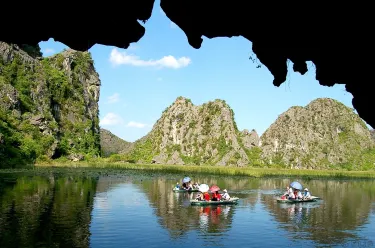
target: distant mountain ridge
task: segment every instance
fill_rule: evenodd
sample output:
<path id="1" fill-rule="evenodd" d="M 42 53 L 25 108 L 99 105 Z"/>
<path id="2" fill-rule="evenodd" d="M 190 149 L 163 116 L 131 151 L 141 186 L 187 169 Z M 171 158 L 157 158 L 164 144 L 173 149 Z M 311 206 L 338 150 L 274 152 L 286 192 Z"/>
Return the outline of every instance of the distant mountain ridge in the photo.
<path id="1" fill-rule="evenodd" d="M 101 146 L 102 156 L 107 157 L 113 154 L 118 154 L 126 152 L 131 147 L 132 143 L 124 140 L 120 138 L 113 134 L 108 130 L 101 128 L 100 131 Z"/>
<path id="2" fill-rule="evenodd" d="M 124 160 L 140 163 L 175 164 L 181 165 L 188 164 L 202 164 L 228 166 L 247 166 L 293 168 L 313 168 L 317 169 L 326 168 L 373 169 L 375 164 L 374 140 L 375 132 L 369 130 L 363 120 L 352 109 L 337 101 L 329 98 L 319 98 L 311 102 L 305 107 L 293 106 L 279 116 L 275 122 L 259 137 L 255 130 L 250 131 L 246 130 L 239 131 L 235 122 L 233 110 L 222 100 L 217 99 L 198 106 L 193 105 L 190 99 L 178 97 L 172 105 L 167 108 L 148 134 L 130 145 L 126 151 L 121 151 Z"/>

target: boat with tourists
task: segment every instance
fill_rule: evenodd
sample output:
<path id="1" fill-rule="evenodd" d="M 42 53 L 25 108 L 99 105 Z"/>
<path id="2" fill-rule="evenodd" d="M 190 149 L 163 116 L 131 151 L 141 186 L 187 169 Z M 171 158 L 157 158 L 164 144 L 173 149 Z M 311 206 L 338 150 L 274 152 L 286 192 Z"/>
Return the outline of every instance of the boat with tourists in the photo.
<path id="1" fill-rule="evenodd" d="M 237 197 L 231 197 L 231 198 L 227 200 L 222 200 L 216 201 L 208 200 L 210 201 L 201 200 L 193 199 L 195 200 L 190 200 L 191 205 L 205 206 L 206 205 L 224 205 L 237 204 L 239 200 L 239 198 Z"/>
<path id="2" fill-rule="evenodd" d="M 181 193 L 188 192 L 186 193 L 195 192 L 199 192 L 199 189 L 192 189 L 188 190 L 180 188 L 181 189 L 175 188 L 171 189 L 173 190 L 173 192 L 177 193 Z"/>
<path id="3" fill-rule="evenodd" d="M 302 184 L 296 181 L 294 181 L 286 188 L 286 192 L 282 195 L 276 198 L 277 202 L 288 203 L 299 203 L 310 202 L 314 202 L 321 199 L 320 197 L 312 196 L 308 189 L 308 188 L 303 189 L 304 193 L 301 192 L 303 188 Z"/>
<path id="4" fill-rule="evenodd" d="M 311 200 L 311 198 L 309 199 L 285 199 L 277 198 L 277 202 L 282 203 L 300 203 L 311 202 L 315 202 L 318 200 L 313 198 Z"/>
<path id="5" fill-rule="evenodd" d="M 180 193 L 189 192 L 187 193 L 194 192 L 200 192 L 198 183 L 191 184 L 191 178 L 186 176 L 182 181 L 182 185 L 181 187 L 178 181 L 175 186 L 172 190 L 174 191 L 172 192 Z"/>

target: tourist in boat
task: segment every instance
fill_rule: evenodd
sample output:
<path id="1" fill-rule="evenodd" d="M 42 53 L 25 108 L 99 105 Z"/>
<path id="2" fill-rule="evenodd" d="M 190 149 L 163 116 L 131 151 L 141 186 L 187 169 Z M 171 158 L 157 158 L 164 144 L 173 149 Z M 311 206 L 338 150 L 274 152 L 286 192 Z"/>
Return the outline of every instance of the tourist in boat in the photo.
<path id="1" fill-rule="evenodd" d="M 208 192 L 204 192 L 203 195 L 203 200 L 208 201 L 210 201 L 210 196 Z"/>
<path id="2" fill-rule="evenodd" d="M 182 189 L 185 189 L 186 191 L 187 187 L 187 183 L 183 183 L 182 185 Z"/>
<path id="3" fill-rule="evenodd" d="M 212 194 L 212 199 L 210 200 L 215 201 L 220 201 L 221 199 L 221 194 L 220 196 L 219 191 L 217 191 Z"/>
<path id="4" fill-rule="evenodd" d="M 282 195 L 286 197 L 283 198 L 288 198 L 289 196 L 294 194 L 293 191 L 293 189 L 291 187 L 287 186 L 286 188 L 286 192 Z"/>
<path id="5" fill-rule="evenodd" d="M 199 185 L 196 181 L 193 185 L 193 189 L 198 189 L 199 187 Z"/>
<path id="6" fill-rule="evenodd" d="M 192 190 L 193 188 L 192 184 L 190 183 L 192 182 L 188 182 L 186 188 L 186 190 Z"/>
<path id="7" fill-rule="evenodd" d="M 293 189 L 292 188 L 288 186 L 287 188 L 288 192 L 288 196 L 294 194 L 293 191 Z"/>
<path id="8" fill-rule="evenodd" d="M 203 192 L 205 193 L 200 193 L 197 197 L 196 199 L 202 201 L 210 201 L 210 196 L 208 192 Z"/>
<path id="9" fill-rule="evenodd" d="M 293 192 L 290 194 L 288 194 L 288 199 L 291 200 L 295 200 L 296 196 Z"/>
<path id="10" fill-rule="evenodd" d="M 302 194 L 300 190 L 297 191 L 296 199 L 301 200 L 303 198 Z"/>
<path id="11" fill-rule="evenodd" d="M 179 190 L 180 188 L 180 186 L 178 182 L 177 181 L 175 188 L 175 189 Z"/>
<path id="12" fill-rule="evenodd" d="M 305 187 L 304 192 L 303 199 L 306 200 L 311 198 L 311 195 L 308 189 L 306 188 Z"/>
<path id="13" fill-rule="evenodd" d="M 223 190 L 224 194 L 223 192 L 221 196 L 222 196 L 222 199 L 227 200 L 231 199 L 230 198 L 230 195 L 228 193 L 226 189 Z"/>

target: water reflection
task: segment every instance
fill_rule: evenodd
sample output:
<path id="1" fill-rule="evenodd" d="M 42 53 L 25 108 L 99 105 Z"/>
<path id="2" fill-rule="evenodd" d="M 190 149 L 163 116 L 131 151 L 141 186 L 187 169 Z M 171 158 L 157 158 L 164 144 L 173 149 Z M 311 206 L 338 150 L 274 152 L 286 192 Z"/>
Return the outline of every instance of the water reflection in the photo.
<path id="1" fill-rule="evenodd" d="M 172 192 L 173 185 L 174 181 L 163 178 L 159 178 L 151 181 L 145 181 L 140 184 L 154 209 L 155 215 L 159 217 L 158 221 L 160 225 L 166 228 L 169 232 L 172 239 L 180 238 L 187 235 L 189 231 L 195 230 L 199 230 L 203 232 L 215 233 L 221 233 L 230 227 L 232 215 L 229 212 L 230 208 L 225 207 L 227 206 L 219 207 L 208 206 L 204 207 L 194 207 L 190 206 L 190 200 L 195 198 L 198 193 L 176 193 Z"/>
<path id="2" fill-rule="evenodd" d="M 65 177 L 55 177 L 53 174 L 48 177 L 42 177 L 36 176 L 32 177 L 7 175 L 6 178 L 0 176 L 0 247 L 89 247 L 89 226 L 91 219 L 90 215 L 96 186 L 96 180 L 91 178 Z"/>
<path id="3" fill-rule="evenodd" d="M 190 206 L 190 200 L 196 197 L 197 193 L 175 193 L 171 190 L 180 176 L 142 175 L 126 174 L 125 175 L 101 176 L 98 180 L 91 177 L 52 175 L 45 177 L 9 176 L 5 179 L 0 176 L 0 247 L 132 247 L 226 247 L 236 247 L 305 246 L 333 246 L 338 245 L 354 247 L 361 241 L 374 245 L 375 239 L 375 181 L 334 181 L 318 180 L 300 181 L 303 185 L 309 188 L 313 195 L 320 196 L 324 201 L 299 204 L 283 204 L 275 202 L 275 194 L 283 193 L 285 186 L 296 179 L 259 179 L 240 177 L 221 177 L 199 176 L 192 179 L 201 183 L 214 184 L 227 189 L 230 195 L 240 197 L 239 205 L 215 206 Z"/>
<path id="4" fill-rule="evenodd" d="M 287 231 L 289 240 L 309 240 L 315 243 L 324 245 L 343 244 L 363 238 L 357 235 L 356 231 L 368 222 L 369 215 L 373 210 L 373 203 L 375 199 L 375 185 L 373 181 L 358 181 L 316 180 L 300 181 L 303 185 L 307 186 L 314 195 L 319 196 L 324 200 L 310 203 L 294 204 L 276 203 L 275 194 L 282 193 L 285 186 L 289 184 L 292 179 L 261 179 L 239 178 L 227 178 L 223 179 L 210 177 L 198 177 L 199 182 L 205 182 L 210 185 L 217 184 L 222 188 L 228 188 L 231 195 L 235 195 L 241 198 L 240 208 L 247 207 L 255 211 L 257 205 L 263 205 L 278 223 L 278 227 Z M 223 213 L 224 207 L 189 207 L 189 200 L 197 194 L 177 193 L 170 192 L 175 180 L 159 178 L 149 182 L 142 183 L 142 188 L 153 206 L 156 215 L 160 217 L 159 223 L 169 231 L 171 236 L 175 238 L 185 236 L 191 229 L 206 233 L 223 233 L 228 232 L 232 225 L 234 211 L 230 211 L 230 207 L 226 210 L 228 214 L 224 217 Z"/>
<path id="5" fill-rule="evenodd" d="M 271 212 L 274 217 L 280 224 L 280 228 L 288 230 L 293 239 L 300 238 L 309 239 L 321 244 L 325 244 L 329 245 L 336 244 L 342 244 L 360 239 L 355 231 L 366 223 L 371 212 L 372 204 L 375 200 L 374 189 L 374 183 L 367 181 L 311 181 L 306 182 L 315 194 L 325 199 L 314 203 L 301 203 L 293 204 L 277 203 L 272 195 L 262 195 L 262 202 Z"/>

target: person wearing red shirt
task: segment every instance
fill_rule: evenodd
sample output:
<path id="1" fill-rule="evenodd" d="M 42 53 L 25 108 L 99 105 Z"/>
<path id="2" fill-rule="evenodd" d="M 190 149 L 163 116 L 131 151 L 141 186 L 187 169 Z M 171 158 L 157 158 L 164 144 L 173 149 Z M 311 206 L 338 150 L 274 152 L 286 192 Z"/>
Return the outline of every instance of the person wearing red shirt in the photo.
<path id="1" fill-rule="evenodd" d="M 203 195 L 203 197 L 205 201 L 209 201 L 210 200 L 210 196 L 208 192 L 205 192 Z"/>
<path id="2" fill-rule="evenodd" d="M 221 196 L 218 191 L 217 191 L 213 193 L 212 200 L 215 201 L 220 201 L 221 200 Z"/>

